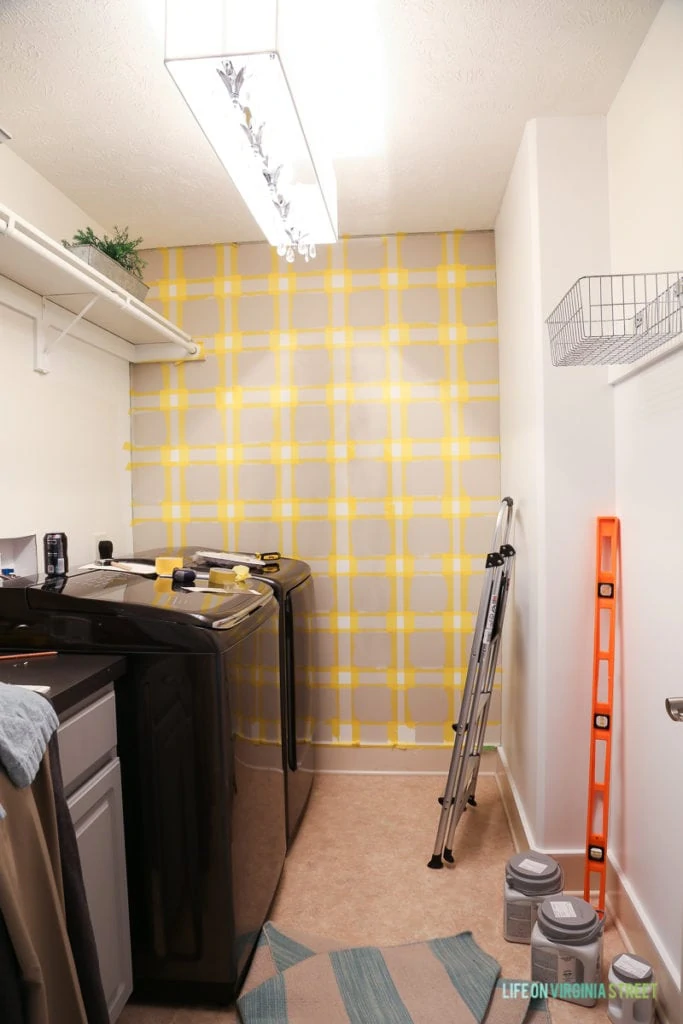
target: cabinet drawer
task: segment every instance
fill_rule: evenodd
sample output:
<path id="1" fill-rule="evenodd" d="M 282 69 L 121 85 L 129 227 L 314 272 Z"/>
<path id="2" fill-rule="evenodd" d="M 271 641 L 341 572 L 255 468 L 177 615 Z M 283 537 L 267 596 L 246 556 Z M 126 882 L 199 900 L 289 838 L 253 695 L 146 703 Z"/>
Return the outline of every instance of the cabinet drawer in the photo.
<path id="1" fill-rule="evenodd" d="M 105 695 L 66 721 L 58 730 L 58 740 L 64 785 L 67 790 L 76 781 L 84 777 L 93 767 L 104 760 L 115 750 L 117 741 L 116 726 L 115 695 L 112 691 Z"/>

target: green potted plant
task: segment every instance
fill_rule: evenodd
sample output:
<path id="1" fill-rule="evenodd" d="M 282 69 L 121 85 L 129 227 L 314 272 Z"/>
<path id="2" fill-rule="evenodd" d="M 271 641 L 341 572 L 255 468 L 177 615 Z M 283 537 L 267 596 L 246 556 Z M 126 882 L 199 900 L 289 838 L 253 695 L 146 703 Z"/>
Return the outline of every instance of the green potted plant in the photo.
<path id="1" fill-rule="evenodd" d="M 145 299 L 148 289 L 142 279 L 142 270 L 146 265 L 138 250 L 143 238 L 130 239 L 128 228 L 120 229 L 114 226 L 114 234 L 110 237 L 105 234 L 102 238 L 98 237 L 90 227 L 77 231 L 71 241 L 62 240 L 62 244 L 78 257 L 141 300 Z"/>

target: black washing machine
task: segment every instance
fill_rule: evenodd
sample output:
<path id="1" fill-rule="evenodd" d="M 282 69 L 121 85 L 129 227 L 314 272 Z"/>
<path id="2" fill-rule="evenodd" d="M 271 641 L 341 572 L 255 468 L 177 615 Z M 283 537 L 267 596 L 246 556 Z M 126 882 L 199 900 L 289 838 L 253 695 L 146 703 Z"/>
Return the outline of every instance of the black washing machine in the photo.
<path id="1" fill-rule="evenodd" d="M 313 638 L 314 584 L 309 564 L 299 560 L 283 558 L 262 566 L 250 566 L 251 576 L 268 583 L 275 593 L 280 607 L 280 649 L 283 738 L 283 763 L 286 796 L 288 845 L 292 843 L 306 808 L 312 785 L 315 768 L 315 752 L 313 737 L 315 723 Z M 185 565 L 195 565 L 196 546 L 175 549 L 140 552 L 135 556 L 153 563 L 158 555 L 174 555 L 182 558 Z M 244 564 L 227 561 L 228 565 Z M 196 564 L 206 567 L 204 560 Z"/>
<path id="2" fill-rule="evenodd" d="M 219 592 L 174 587 L 169 580 L 102 569 L 76 571 L 63 578 L 0 579 L 0 648 L 17 651 L 48 649 L 66 652 L 126 654 L 128 671 L 116 684 L 118 751 L 121 762 L 135 996 L 169 1001 L 229 1003 L 235 997 L 277 888 L 286 852 L 286 838 L 280 684 L 279 608 L 271 587 L 254 578 Z"/>
<path id="3" fill-rule="evenodd" d="M 283 558 L 269 567 L 251 569 L 252 575 L 270 585 L 274 590 L 280 606 L 281 648 L 281 687 L 283 707 L 283 750 L 286 791 L 288 844 L 292 842 L 304 814 L 311 789 L 315 768 L 315 748 L 313 744 L 313 734 L 315 723 L 313 638 L 314 584 L 310 566 L 303 561 Z"/>

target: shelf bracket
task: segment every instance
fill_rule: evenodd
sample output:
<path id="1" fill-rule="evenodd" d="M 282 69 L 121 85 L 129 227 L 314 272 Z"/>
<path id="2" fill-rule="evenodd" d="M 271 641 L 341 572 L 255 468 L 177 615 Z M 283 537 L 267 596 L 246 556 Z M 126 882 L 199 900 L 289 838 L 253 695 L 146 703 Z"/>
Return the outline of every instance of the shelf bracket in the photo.
<path id="1" fill-rule="evenodd" d="M 67 326 L 61 329 L 55 338 L 48 339 L 48 330 L 52 326 L 49 319 L 49 311 L 48 302 L 51 296 L 44 296 L 42 300 L 42 317 L 35 322 L 34 347 L 34 371 L 46 375 L 49 371 L 49 354 L 64 337 L 68 336 L 78 322 L 83 319 L 98 300 L 98 295 L 90 295 L 89 300 L 78 314 L 74 315 L 72 319 Z"/>

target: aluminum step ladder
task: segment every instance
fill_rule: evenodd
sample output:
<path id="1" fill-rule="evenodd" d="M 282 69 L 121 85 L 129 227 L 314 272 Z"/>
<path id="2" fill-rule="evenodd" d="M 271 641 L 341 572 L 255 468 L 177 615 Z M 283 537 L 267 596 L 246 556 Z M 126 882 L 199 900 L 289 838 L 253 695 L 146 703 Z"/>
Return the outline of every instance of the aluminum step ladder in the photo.
<path id="1" fill-rule="evenodd" d="M 456 735 L 444 793 L 440 799 L 441 809 L 433 855 L 427 867 L 441 869 L 444 861 L 453 863 L 453 841 L 456 827 L 467 805 L 476 806 L 476 788 L 491 699 L 508 595 L 514 566 L 515 550 L 510 543 L 514 513 L 513 499 L 507 497 L 502 500 L 496 523 L 491 550 L 486 559 L 483 585 L 475 626 L 462 701 L 457 724 L 452 725 Z"/>

